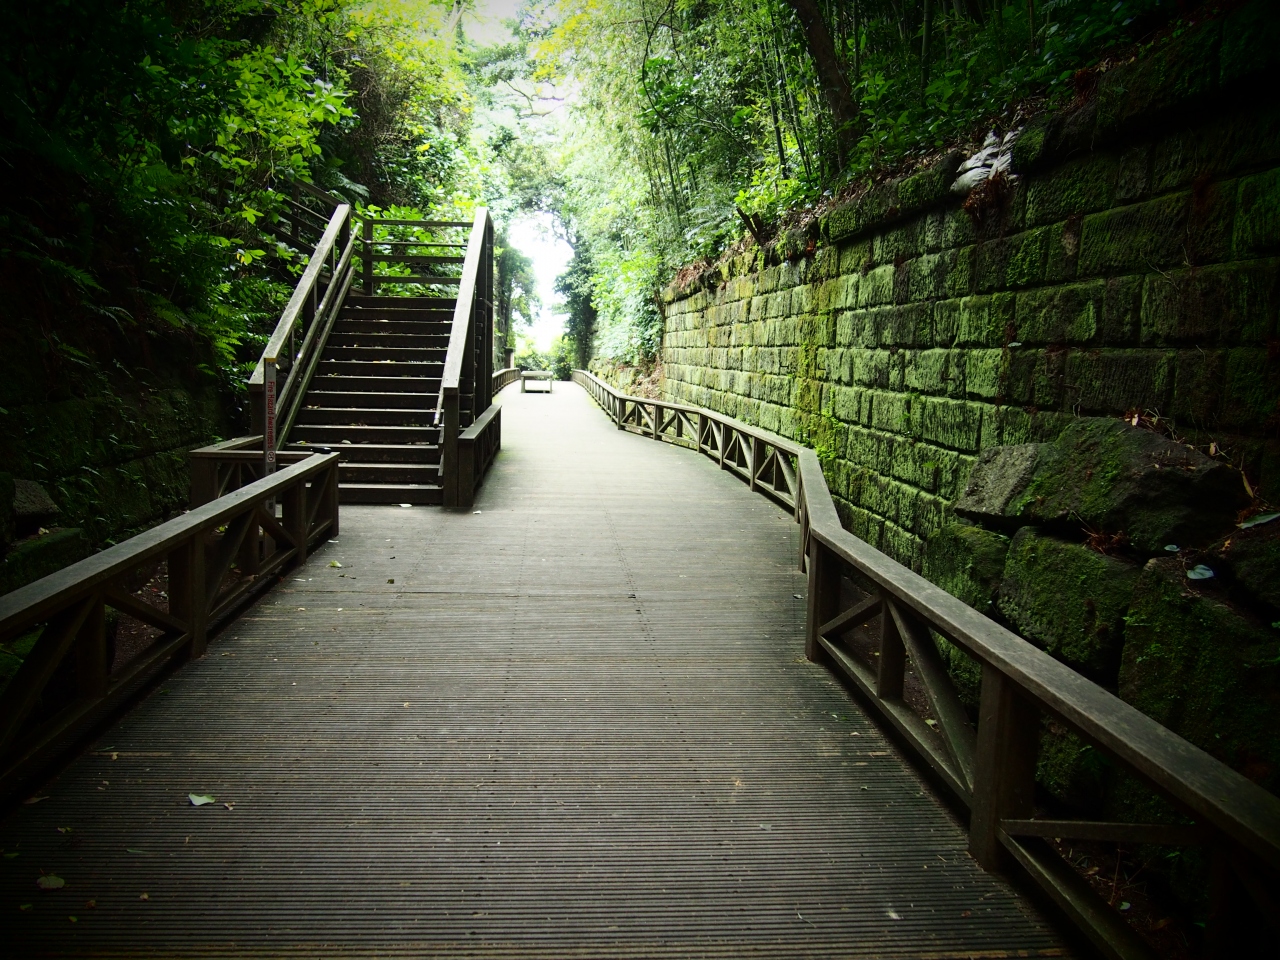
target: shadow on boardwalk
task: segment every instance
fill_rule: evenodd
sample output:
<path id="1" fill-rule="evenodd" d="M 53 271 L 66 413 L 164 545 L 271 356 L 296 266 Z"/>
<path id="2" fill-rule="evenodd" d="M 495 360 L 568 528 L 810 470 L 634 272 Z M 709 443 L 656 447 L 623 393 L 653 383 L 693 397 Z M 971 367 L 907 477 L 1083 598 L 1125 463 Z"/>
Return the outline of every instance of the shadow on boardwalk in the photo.
<path id="1" fill-rule="evenodd" d="M 579 388 L 565 383 L 553 395 L 504 393 L 504 448 L 471 514 L 446 514 L 434 508 L 344 507 L 343 534 L 214 641 L 207 656 L 173 678 L 0 827 L 0 905 L 13 954 L 311 955 L 744 957 L 986 957 L 1063 955 L 1059 939 L 1018 897 L 967 858 L 963 832 L 825 670 L 803 660 L 804 579 L 795 569 L 798 529 L 790 517 L 700 456 L 616 431 Z M 36 889 L 42 871 L 67 881 L 57 892 Z M 215 795 L 217 803 L 193 808 L 188 793 Z"/>

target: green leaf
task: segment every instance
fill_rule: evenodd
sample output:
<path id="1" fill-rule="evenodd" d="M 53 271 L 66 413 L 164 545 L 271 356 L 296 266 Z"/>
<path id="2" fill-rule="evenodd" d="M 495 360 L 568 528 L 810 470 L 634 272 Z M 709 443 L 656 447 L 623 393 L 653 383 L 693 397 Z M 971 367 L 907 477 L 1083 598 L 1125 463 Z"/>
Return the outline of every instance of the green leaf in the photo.
<path id="1" fill-rule="evenodd" d="M 60 889 L 65 886 L 65 880 L 55 875 L 49 874 L 37 878 L 36 885 L 43 890 L 53 890 Z"/>
<path id="2" fill-rule="evenodd" d="M 1238 525 L 1242 529 L 1246 529 L 1263 524 L 1267 523 L 1280 517 L 1280 512 L 1271 512 L 1273 513 L 1260 514 L 1246 520 Z"/>
<path id="3" fill-rule="evenodd" d="M 215 798 L 211 795 L 199 795 L 192 793 L 188 795 L 192 806 L 201 806 L 215 802 Z"/>
<path id="4" fill-rule="evenodd" d="M 1200 564 L 1186 571 L 1187 579 L 1200 580 L 1210 579 L 1215 577 L 1215 572 L 1206 565 Z"/>

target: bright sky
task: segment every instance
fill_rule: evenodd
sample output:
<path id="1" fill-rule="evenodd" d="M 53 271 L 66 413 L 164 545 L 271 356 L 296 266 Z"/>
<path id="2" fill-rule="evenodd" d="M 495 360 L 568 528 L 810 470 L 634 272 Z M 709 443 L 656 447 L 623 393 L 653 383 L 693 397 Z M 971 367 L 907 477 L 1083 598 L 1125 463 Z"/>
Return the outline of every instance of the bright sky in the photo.
<path id="1" fill-rule="evenodd" d="M 572 255 L 572 248 L 554 233 L 549 214 L 533 214 L 518 219 L 508 228 L 508 239 L 514 247 L 532 260 L 538 294 L 543 306 L 528 332 L 539 351 L 548 351 L 554 338 L 564 332 L 564 316 L 559 298 L 554 291 L 555 279 L 565 270 Z M 505 19 L 515 19 L 520 0 L 477 0 L 476 13 L 463 16 L 463 29 L 472 40 L 486 45 L 511 40 L 513 35 L 500 22 Z"/>

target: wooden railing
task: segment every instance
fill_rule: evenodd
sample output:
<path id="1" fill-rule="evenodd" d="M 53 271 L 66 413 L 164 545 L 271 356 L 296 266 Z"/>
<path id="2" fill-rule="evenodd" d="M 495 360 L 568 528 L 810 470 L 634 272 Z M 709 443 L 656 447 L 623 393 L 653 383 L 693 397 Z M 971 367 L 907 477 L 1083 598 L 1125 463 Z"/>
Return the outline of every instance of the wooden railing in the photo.
<path id="1" fill-rule="evenodd" d="M 304 562 L 313 546 L 338 534 L 338 456 L 314 455 L 0 598 L 0 643 L 39 632 L 21 666 L 0 697 L 0 793 L 10 794 L 30 773 L 119 706 L 173 657 L 194 658 L 203 655 L 209 632 L 274 582 L 275 576 Z M 113 641 L 107 630 L 109 608 L 155 635 L 144 649 L 118 667 L 113 667 Z M 135 596 L 129 583 L 139 569 L 149 569 L 167 563 L 167 599 L 159 604 Z"/>
<path id="2" fill-rule="evenodd" d="M 504 368 L 493 373 L 492 378 L 492 394 L 495 395 L 508 385 L 519 380 L 520 376 L 520 372 L 518 368 Z"/>
<path id="3" fill-rule="evenodd" d="M 627 430 L 652 438 L 690 447 L 717 461 L 722 468 L 739 476 L 749 487 L 794 510 L 798 488 L 795 463 L 801 447 L 779 436 L 705 409 L 649 398 L 641 398 L 622 394 L 587 371 L 575 370 L 572 378 L 587 390 L 621 430 Z"/>
<path id="4" fill-rule="evenodd" d="M 352 213 L 350 205 L 338 203 L 249 380 L 254 430 L 265 438 L 261 445 L 264 473 L 275 469 L 278 448 L 295 420 L 327 339 L 353 278 L 353 258 L 355 243 L 352 233 Z M 278 379 L 283 374 L 286 379 L 278 390 Z"/>
<path id="5" fill-rule="evenodd" d="M 452 509 L 466 509 L 472 501 L 475 487 L 484 471 L 469 476 L 462 466 L 462 454 L 459 448 L 460 434 L 466 428 L 483 420 L 492 425 L 493 437 L 500 437 L 498 410 L 490 413 L 493 391 L 492 365 L 493 273 L 493 224 L 487 209 L 479 208 L 473 222 L 460 280 L 439 395 L 438 422 L 441 427 L 441 477 L 444 507 Z M 463 397 L 464 388 L 471 391 L 470 396 Z"/>
<path id="6" fill-rule="evenodd" d="M 266 228 L 268 233 L 295 250 L 307 250 L 315 247 L 341 200 L 316 186 L 299 180 L 293 180 L 277 185 L 276 191 L 281 200 L 280 208 L 272 217 Z"/>
<path id="7" fill-rule="evenodd" d="M 750 482 L 758 464 L 773 458 L 788 496 L 776 487 L 755 487 L 792 507 L 802 527 L 802 565 L 807 571 L 806 655 L 838 670 L 933 776 L 969 809 L 969 846 L 974 859 L 992 871 L 1020 870 L 1047 893 L 1104 956 L 1147 959 L 1153 953 L 1118 911 L 1097 894 L 1048 842 L 1067 840 L 1206 847 L 1212 867 L 1207 941 L 1212 956 L 1245 956 L 1248 943 L 1274 942 L 1280 875 L 1280 800 L 1125 702 L 843 529 L 815 452 L 709 410 L 623 395 L 584 370 L 573 374 L 621 428 L 690 446 L 724 463 L 725 448 L 740 452 L 729 468 Z M 1065 726 L 1180 811 L 1171 823 L 1103 822 L 1038 816 L 1034 801 L 1037 752 L 1044 718 Z M 976 719 L 964 707 L 939 652 L 938 640 L 952 643 L 981 665 L 981 693 Z M 920 698 L 906 696 L 908 669 L 923 692 Z"/>
<path id="8" fill-rule="evenodd" d="M 463 280 L 464 252 L 468 247 L 462 232 L 473 225 L 469 222 L 366 218 L 361 221 L 359 258 L 361 291 L 368 296 L 377 295 L 381 287 L 390 287 L 397 296 L 430 296 L 453 298 Z"/>

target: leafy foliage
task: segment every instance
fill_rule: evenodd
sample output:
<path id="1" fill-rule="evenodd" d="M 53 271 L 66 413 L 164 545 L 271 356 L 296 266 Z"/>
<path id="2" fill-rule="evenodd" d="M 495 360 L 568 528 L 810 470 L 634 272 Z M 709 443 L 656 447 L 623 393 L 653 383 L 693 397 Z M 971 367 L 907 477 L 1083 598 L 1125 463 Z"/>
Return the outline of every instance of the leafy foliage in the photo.
<path id="1" fill-rule="evenodd" d="M 563 124 L 562 181 L 556 209 L 589 250 L 591 280 L 574 279 L 574 289 L 590 287 L 599 318 L 593 347 L 599 355 L 625 362 L 652 355 L 659 347 L 655 290 L 683 264 L 716 256 L 740 236 L 743 219 L 771 230 L 784 215 L 848 188 L 857 181 L 984 133 L 1076 95 L 1076 74 L 1116 45 L 1147 39 L 1176 12 L 1174 0 L 1040 0 L 1007 5 L 1001 0 L 958 0 L 928 4 L 912 0 L 695 0 L 562 0 L 553 7 L 525 5 L 520 24 L 531 53 L 533 75 L 558 79 L 575 90 L 570 121 Z M 856 119 L 837 126 L 824 82 L 842 77 Z M 816 10 L 829 43 L 819 50 L 796 10 Z"/>

